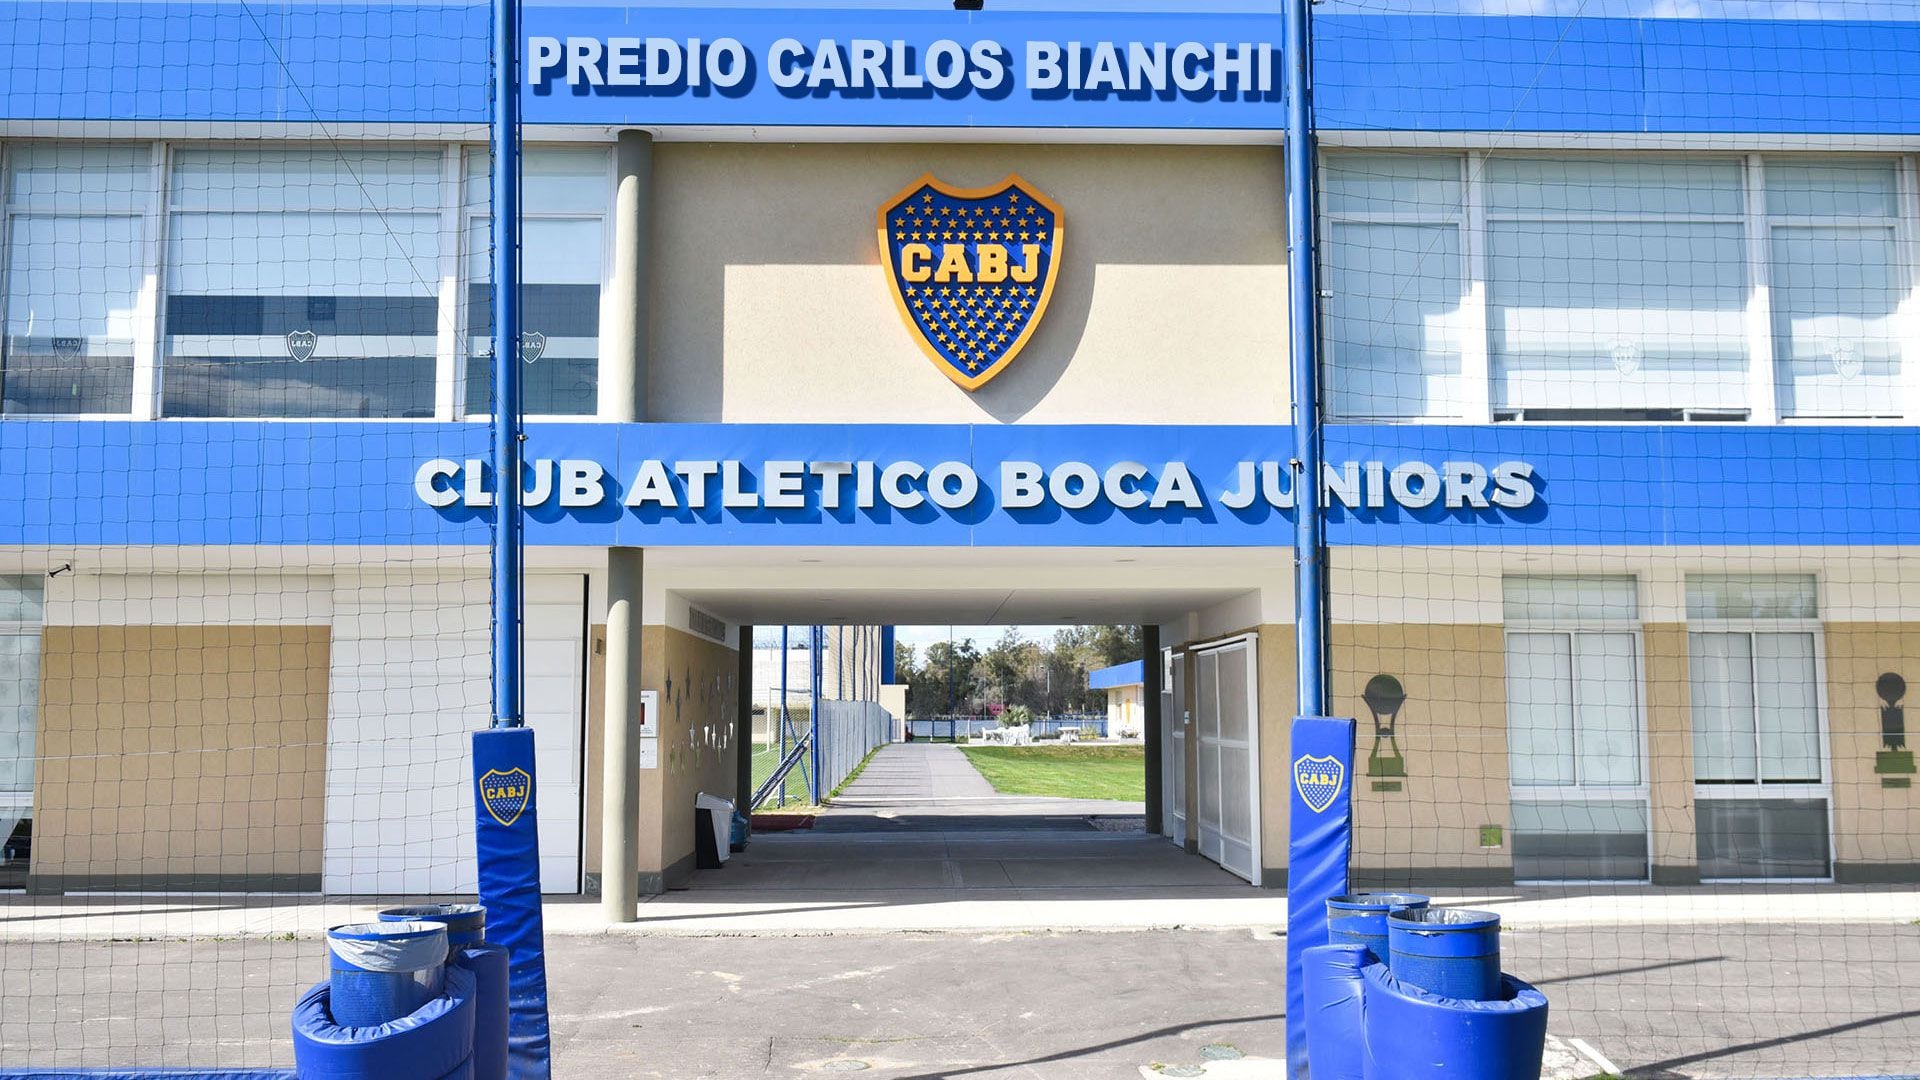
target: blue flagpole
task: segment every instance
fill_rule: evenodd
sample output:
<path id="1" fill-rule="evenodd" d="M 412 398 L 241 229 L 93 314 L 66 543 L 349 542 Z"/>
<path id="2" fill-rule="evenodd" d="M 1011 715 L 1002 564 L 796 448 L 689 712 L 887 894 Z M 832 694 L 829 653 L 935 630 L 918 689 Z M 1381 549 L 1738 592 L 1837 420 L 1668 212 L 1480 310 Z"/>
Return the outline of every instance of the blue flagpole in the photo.
<path id="1" fill-rule="evenodd" d="M 519 344 L 519 128 L 517 82 L 518 0 L 493 0 L 492 235 L 492 301 L 493 461 L 496 505 L 492 532 L 493 674 L 493 728 L 522 726 L 521 581 L 522 549 Z"/>
<path id="2" fill-rule="evenodd" d="M 519 0 L 492 0 L 491 230 L 492 242 L 492 420 L 493 516 L 491 536 L 492 668 L 492 716 L 489 728 L 473 733 L 477 893 L 487 913 L 489 942 L 509 950 L 507 1073 L 512 1080 L 546 1080 L 551 1070 L 537 813 L 539 785 L 535 764 L 535 732 L 525 724 L 523 697 L 522 584 L 522 456 L 519 291 L 520 162 L 518 92 Z"/>
<path id="3" fill-rule="evenodd" d="M 1327 593 L 1323 498 L 1323 440 L 1319 365 L 1314 133 L 1312 111 L 1311 0 L 1286 0 L 1285 156 L 1291 374 L 1296 505 L 1293 539 L 1295 568 L 1297 687 L 1297 717 L 1290 729 L 1289 758 L 1324 747 L 1336 752 L 1321 755 L 1341 762 L 1341 795 L 1350 792 L 1352 722 L 1327 720 Z M 1286 1025 L 1288 1076 L 1297 1080 L 1307 1075 L 1306 1016 L 1302 971 L 1302 950 L 1326 942 L 1324 899 L 1346 891 L 1351 838 L 1350 802 L 1342 797 L 1326 820 L 1302 800 L 1298 781 L 1293 781 L 1289 824 Z"/>

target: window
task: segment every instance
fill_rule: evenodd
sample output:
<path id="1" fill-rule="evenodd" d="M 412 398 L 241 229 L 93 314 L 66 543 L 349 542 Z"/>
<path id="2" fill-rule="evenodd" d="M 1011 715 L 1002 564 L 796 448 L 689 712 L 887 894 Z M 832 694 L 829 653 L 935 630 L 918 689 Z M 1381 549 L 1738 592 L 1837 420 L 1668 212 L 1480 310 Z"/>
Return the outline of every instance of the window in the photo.
<path id="1" fill-rule="evenodd" d="M 163 407 L 165 415 L 191 417 L 431 417 L 434 406 L 442 163 L 437 151 L 279 147 L 176 151 L 171 172 Z"/>
<path id="2" fill-rule="evenodd" d="M 1632 577 L 1508 577 L 1503 582 L 1506 623 L 1507 699 L 1514 869 L 1521 880 L 1610 879 L 1642 880 L 1649 875 L 1648 798 L 1644 765 L 1636 585 Z"/>
<path id="3" fill-rule="evenodd" d="M 1329 158 L 1324 183 L 1328 223 L 1323 288 L 1330 294 L 1326 347 L 1331 411 L 1343 419 L 1388 419 L 1459 416 L 1465 408 L 1462 379 L 1464 264 L 1462 233 L 1462 159 L 1457 156 L 1346 155 Z"/>
<path id="4" fill-rule="evenodd" d="M 1679 419 L 1697 410 L 1734 413 L 1747 407 L 1748 357 L 1744 326 L 1747 295 L 1742 169 L 1738 161 L 1515 158 L 1493 158 L 1485 164 L 1492 405 L 1497 415 L 1577 419 L 1618 411 L 1650 419 Z"/>
<path id="5" fill-rule="evenodd" d="M 1901 346 L 1896 328 L 1898 308 L 1907 289 L 1898 258 L 1898 173 L 1890 162 L 1855 164 L 1811 164 L 1771 161 L 1766 164 L 1766 200 L 1769 217 L 1774 349 L 1782 417 L 1870 417 L 1899 415 Z"/>
<path id="6" fill-rule="evenodd" d="M 1902 162 L 1890 157 L 1699 156 L 1657 153 L 1558 157 L 1512 152 L 1499 154 L 1335 152 L 1323 157 L 1322 278 L 1329 410 L 1340 419 L 1466 419 L 1573 421 L 1735 421 L 1756 417 L 1898 419 L 1908 397 L 1899 319 L 1916 283 L 1904 256 Z"/>
<path id="7" fill-rule="evenodd" d="M 523 338 L 522 392 L 525 412 L 534 415 L 592 415 L 597 411 L 598 333 L 601 283 L 605 266 L 605 224 L 611 191 L 609 157 L 601 150 L 531 150 L 523 157 L 521 326 Z M 474 151 L 466 158 L 466 244 L 468 354 L 464 400 L 467 415 L 487 415 L 491 410 L 491 282 L 488 154 Z"/>
<path id="8" fill-rule="evenodd" d="M 23 886 L 31 857 L 34 777 L 41 640 L 41 592 L 38 578 L 0 575 L 0 888 L 17 888 Z"/>
<path id="9" fill-rule="evenodd" d="M 23 143 L 13 145 L 8 155 L 5 248 L 7 274 L 4 347 L 0 351 L 0 411 L 9 414 L 105 414 L 125 416 L 132 411 L 145 229 L 143 192 L 151 189 L 148 148 L 107 144 L 80 145 Z"/>
<path id="10" fill-rule="evenodd" d="M 1810 575 L 1716 575 L 1688 577 L 1689 662 L 1700 867 L 1703 878 L 1826 877 L 1831 873 L 1827 823 L 1827 781 L 1822 710 L 1820 640 L 1815 579 Z"/>

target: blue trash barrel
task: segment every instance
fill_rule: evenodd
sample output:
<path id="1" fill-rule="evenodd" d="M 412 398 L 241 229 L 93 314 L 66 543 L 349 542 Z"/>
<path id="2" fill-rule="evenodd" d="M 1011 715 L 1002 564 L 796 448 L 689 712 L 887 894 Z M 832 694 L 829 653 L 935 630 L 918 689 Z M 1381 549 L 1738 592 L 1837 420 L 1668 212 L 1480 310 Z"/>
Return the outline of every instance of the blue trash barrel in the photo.
<path id="1" fill-rule="evenodd" d="M 330 969 L 330 1005 L 335 1021 L 344 1028 L 382 1025 L 406 1016 L 443 993 L 448 931 L 444 925 L 418 922 L 377 922 L 336 926 L 328 930 Z"/>
<path id="2" fill-rule="evenodd" d="M 1462 909 L 1430 908 L 1392 913 L 1388 918 L 1390 967 L 1394 977 L 1437 996 L 1470 1001 L 1498 1000 L 1501 990 L 1499 935 L 1500 919 L 1495 913 Z"/>
<path id="3" fill-rule="evenodd" d="M 1365 945 L 1381 963 L 1390 963 L 1387 919 L 1389 914 L 1396 911 L 1425 909 L 1431 901 L 1429 897 L 1417 894 L 1384 892 L 1363 892 L 1330 898 L 1327 903 L 1329 945 Z"/>
<path id="4" fill-rule="evenodd" d="M 391 908 L 380 911 L 378 917 L 381 922 L 421 922 L 443 924 L 447 930 L 449 955 L 467 946 L 480 944 L 484 939 L 486 926 L 486 909 L 479 904 L 429 904 Z"/>

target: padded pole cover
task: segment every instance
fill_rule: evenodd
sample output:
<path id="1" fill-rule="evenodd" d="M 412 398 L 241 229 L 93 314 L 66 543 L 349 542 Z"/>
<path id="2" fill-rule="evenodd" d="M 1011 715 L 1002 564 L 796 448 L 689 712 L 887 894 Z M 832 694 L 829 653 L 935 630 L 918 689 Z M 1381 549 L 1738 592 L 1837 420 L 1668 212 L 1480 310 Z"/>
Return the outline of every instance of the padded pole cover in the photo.
<path id="1" fill-rule="evenodd" d="M 1306 949 L 1303 958 L 1309 1068 L 1311 1080 L 1364 1080 L 1363 1022 L 1364 1018 L 1362 968 L 1372 960 L 1366 946 L 1355 944 L 1330 944 Z"/>
<path id="2" fill-rule="evenodd" d="M 1308 1011 L 1304 995 L 1303 954 L 1307 948 L 1328 944 L 1326 901 L 1349 892 L 1348 873 L 1351 850 L 1351 786 L 1355 720 L 1298 716 L 1291 724 L 1289 836 L 1287 887 L 1288 903 L 1286 997 L 1286 1039 L 1289 1077 L 1306 1076 L 1308 1052 L 1307 1035 Z"/>
<path id="3" fill-rule="evenodd" d="M 472 973 L 453 967 L 446 972 L 446 995 L 433 999 L 409 1015 L 384 1024 L 358 1027 L 339 1025 L 331 1013 L 329 984 L 322 982 L 307 992 L 296 1005 L 292 1019 L 295 1064 L 301 1080 L 402 1080 L 406 1078 L 442 1078 L 466 1066 L 473 1052 L 475 979 Z"/>
<path id="4" fill-rule="evenodd" d="M 473 734 L 478 882 L 479 901 L 488 913 L 488 940 L 509 950 L 509 1075 L 516 1080 L 546 1080 L 550 1075 L 550 1043 L 544 958 L 540 870 L 536 815 L 537 788 L 533 729 L 518 727 L 483 730 Z"/>
<path id="5" fill-rule="evenodd" d="M 1548 1018 L 1548 1000 L 1533 987 L 1510 976 L 1502 976 L 1502 996 L 1500 1000 L 1475 1001 L 1438 997 L 1400 980 L 1377 962 L 1364 967 L 1364 1080 L 1540 1080 Z"/>

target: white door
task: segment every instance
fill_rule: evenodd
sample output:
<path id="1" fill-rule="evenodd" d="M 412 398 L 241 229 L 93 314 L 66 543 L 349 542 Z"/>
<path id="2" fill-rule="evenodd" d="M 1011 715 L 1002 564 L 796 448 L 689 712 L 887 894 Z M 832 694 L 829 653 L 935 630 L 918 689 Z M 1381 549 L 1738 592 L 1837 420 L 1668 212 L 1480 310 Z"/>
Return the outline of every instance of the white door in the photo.
<path id="1" fill-rule="evenodd" d="M 1162 745 L 1163 832 L 1176 844 L 1184 845 L 1187 839 L 1186 790 L 1186 726 L 1187 720 L 1185 686 L 1186 657 L 1163 651 L 1163 670 Z"/>
<path id="2" fill-rule="evenodd" d="M 323 890 L 335 894 L 440 895 L 475 891 L 470 736 L 490 721 L 489 593 L 484 578 L 371 575 L 335 578 L 324 826 Z M 584 725 L 584 575 L 539 575 L 526 580 L 527 717 L 535 732 L 543 891 L 565 893 L 579 891 L 581 739 Z"/>
<path id="3" fill-rule="evenodd" d="M 1259 801 L 1254 639 L 1250 636 L 1201 650 L 1195 656 L 1196 698 L 1198 847 L 1201 853 L 1254 884 L 1260 884 Z"/>
<path id="4" fill-rule="evenodd" d="M 529 580 L 524 607 L 525 647 L 524 691 L 526 720 L 536 733 L 537 802 L 543 892 L 552 893 L 580 892 L 583 758 L 587 626 L 585 620 L 587 578 L 583 575 L 534 577 Z"/>

